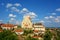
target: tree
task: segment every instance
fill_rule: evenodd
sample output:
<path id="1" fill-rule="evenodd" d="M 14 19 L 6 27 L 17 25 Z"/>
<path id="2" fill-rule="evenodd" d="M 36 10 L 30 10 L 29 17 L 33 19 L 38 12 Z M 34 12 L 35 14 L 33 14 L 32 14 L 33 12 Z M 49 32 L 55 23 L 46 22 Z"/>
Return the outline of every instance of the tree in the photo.
<path id="1" fill-rule="evenodd" d="M 33 33 L 33 30 L 24 30 L 24 35 L 27 35 Z"/>
<path id="2" fill-rule="evenodd" d="M 18 40 L 17 35 L 9 30 L 5 30 L 2 32 L 0 32 L 0 40 Z"/>
<path id="3" fill-rule="evenodd" d="M 60 40 L 60 29 L 59 31 L 55 30 L 57 33 L 56 32 L 57 35 L 55 39 L 58 40 Z"/>
<path id="4" fill-rule="evenodd" d="M 27 36 L 25 40 L 38 40 L 38 38 L 32 38 L 31 36 Z"/>
<path id="5" fill-rule="evenodd" d="M 21 25 L 18 25 L 18 28 L 21 28 Z"/>
<path id="6" fill-rule="evenodd" d="M 48 32 L 47 30 L 44 36 L 44 40 L 51 40 L 52 36 L 52 33 L 48 30 Z"/>

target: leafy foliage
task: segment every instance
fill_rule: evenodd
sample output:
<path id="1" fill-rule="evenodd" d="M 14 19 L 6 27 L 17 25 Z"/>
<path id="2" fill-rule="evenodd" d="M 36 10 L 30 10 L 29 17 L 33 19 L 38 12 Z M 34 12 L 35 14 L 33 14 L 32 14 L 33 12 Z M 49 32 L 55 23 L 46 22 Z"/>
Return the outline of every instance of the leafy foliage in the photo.
<path id="1" fill-rule="evenodd" d="M 56 40 L 60 40 L 60 30 L 58 31 L 59 30 L 55 30 L 57 33 Z"/>
<path id="2" fill-rule="evenodd" d="M 18 25 L 18 28 L 21 28 L 21 25 Z"/>
<path id="3" fill-rule="evenodd" d="M 37 38 L 33 38 L 29 36 L 24 40 L 39 40 Z"/>
<path id="4" fill-rule="evenodd" d="M 33 33 L 33 30 L 24 30 L 24 35 L 29 35 L 27 34 Z"/>
<path id="5" fill-rule="evenodd" d="M 0 32 L 0 40 L 18 40 L 17 35 L 9 30 L 5 30 L 2 32 Z"/>
<path id="6" fill-rule="evenodd" d="M 52 33 L 48 30 L 48 32 L 47 30 L 44 36 L 44 40 L 51 40 L 52 36 Z"/>

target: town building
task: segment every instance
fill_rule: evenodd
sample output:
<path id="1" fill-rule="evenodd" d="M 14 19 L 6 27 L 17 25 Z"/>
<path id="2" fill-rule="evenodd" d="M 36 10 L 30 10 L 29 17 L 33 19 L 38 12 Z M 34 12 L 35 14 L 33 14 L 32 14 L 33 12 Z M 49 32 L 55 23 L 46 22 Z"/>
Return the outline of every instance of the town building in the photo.
<path id="1" fill-rule="evenodd" d="M 22 35 L 24 33 L 23 29 L 16 29 L 15 32 L 17 35 Z"/>
<path id="2" fill-rule="evenodd" d="M 31 27 L 31 30 L 34 30 L 34 33 L 45 33 L 45 28 L 43 24 L 38 22 L 39 23 L 36 23 L 32 24 L 30 16 L 24 16 L 24 18 L 22 22 L 22 26 L 21 24 L 22 28 L 25 28 L 30 29 Z"/>
<path id="3" fill-rule="evenodd" d="M 33 24 L 34 33 L 38 35 L 39 34 L 44 34 L 45 32 L 45 28 L 43 24 L 41 23 L 37 23 Z"/>
<path id="4" fill-rule="evenodd" d="M 32 24 L 30 16 L 25 16 L 23 17 L 22 26 L 21 24 L 22 28 L 27 29 L 32 29 Z"/>
<path id="5" fill-rule="evenodd" d="M 16 26 L 18 25 L 8 24 L 5 24 L 1 25 L 2 30 L 3 29 L 5 29 L 8 30 L 6 29 L 10 30 L 18 27 Z"/>

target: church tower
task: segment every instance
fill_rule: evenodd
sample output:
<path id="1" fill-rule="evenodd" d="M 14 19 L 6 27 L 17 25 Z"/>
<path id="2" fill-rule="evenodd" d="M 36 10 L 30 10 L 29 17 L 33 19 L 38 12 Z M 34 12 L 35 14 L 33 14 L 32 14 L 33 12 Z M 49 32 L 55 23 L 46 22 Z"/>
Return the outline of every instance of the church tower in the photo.
<path id="1" fill-rule="evenodd" d="M 23 28 L 26 29 L 24 28 L 31 29 L 32 28 L 32 24 L 30 16 L 25 16 L 23 17 L 22 26 L 21 24 L 22 28 Z"/>

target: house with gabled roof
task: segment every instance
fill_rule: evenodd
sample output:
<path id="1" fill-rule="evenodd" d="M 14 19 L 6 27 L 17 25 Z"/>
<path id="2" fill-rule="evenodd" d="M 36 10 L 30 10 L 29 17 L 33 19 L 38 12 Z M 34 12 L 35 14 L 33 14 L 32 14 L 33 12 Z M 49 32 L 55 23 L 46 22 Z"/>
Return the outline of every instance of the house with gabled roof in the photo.
<path id="1" fill-rule="evenodd" d="M 2 30 L 3 29 L 5 29 L 8 30 L 6 29 L 10 30 L 18 27 L 16 26 L 18 25 L 8 24 L 5 24 L 1 25 Z"/>

